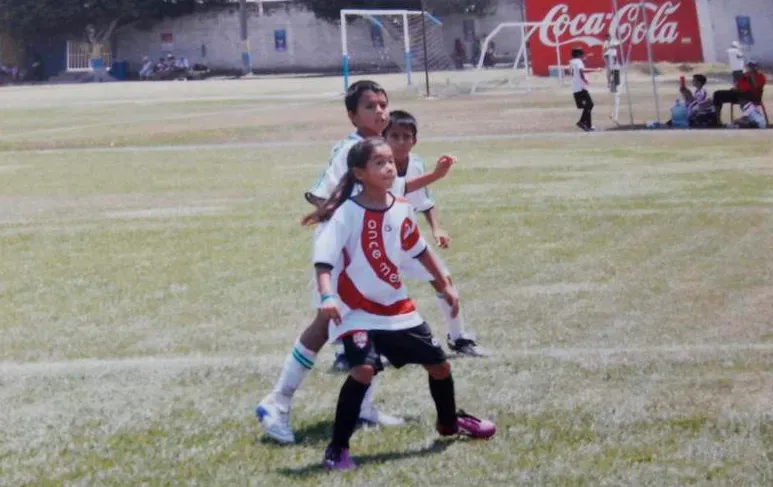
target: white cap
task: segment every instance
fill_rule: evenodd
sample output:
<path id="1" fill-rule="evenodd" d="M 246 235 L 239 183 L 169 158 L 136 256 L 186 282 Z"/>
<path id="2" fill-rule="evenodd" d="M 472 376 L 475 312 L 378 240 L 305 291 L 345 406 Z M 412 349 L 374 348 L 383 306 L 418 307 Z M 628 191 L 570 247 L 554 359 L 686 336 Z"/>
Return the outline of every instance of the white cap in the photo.
<path id="1" fill-rule="evenodd" d="M 741 47 L 740 43 L 738 41 L 734 41 L 731 43 L 731 47 L 738 49 L 742 48 Z"/>

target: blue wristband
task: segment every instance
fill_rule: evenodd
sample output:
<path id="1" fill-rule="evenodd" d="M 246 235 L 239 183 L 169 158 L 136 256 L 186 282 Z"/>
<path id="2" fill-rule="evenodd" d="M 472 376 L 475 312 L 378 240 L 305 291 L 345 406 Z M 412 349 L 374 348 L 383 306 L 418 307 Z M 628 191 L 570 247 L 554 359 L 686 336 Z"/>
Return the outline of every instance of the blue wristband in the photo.
<path id="1" fill-rule="evenodd" d="M 331 299 L 336 299 L 336 295 L 330 294 L 322 294 L 321 297 L 321 303 L 323 303 Z"/>

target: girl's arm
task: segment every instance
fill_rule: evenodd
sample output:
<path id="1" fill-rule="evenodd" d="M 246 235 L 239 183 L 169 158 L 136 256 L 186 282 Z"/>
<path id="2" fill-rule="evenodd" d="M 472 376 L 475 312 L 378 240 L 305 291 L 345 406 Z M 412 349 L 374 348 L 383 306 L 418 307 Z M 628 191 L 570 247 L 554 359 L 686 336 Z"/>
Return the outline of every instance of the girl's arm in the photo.
<path id="1" fill-rule="evenodd" d="M 457 161 L 452 157 L 444 154 L 438 161 L 435 170 L 431 173 L 425 174 L 406 180 L 405 194 L 413 192 L 426 187 L 439 180 L 444 178 L 448 173 L 453 165 Z"/>
<path id="2" fill-rule="evenodd" d="M 444 273 L 441 269 L 437 260 L 432 252 L 427 250 L 417 257 L 419 261 L 432 276 L 434 282 L 438 283 L 443 290 L 441 292 L 445 300 L 451 308 L 451 314 L 452 318 L 456 318 L 459 313 L 459 298 L 457 293 Z"/>
<path id="3" fill-rule="evenodd" d="M 338 300 L 332 289 L 332 280 L 331 273 L 332 269 L 330 266 L 322 264 L 315 265 L 318 290 L 321 298 L 320 307 L 320 312 L 328 321 L 332 320 L 336 325 L 340 325 L 342 321 L 338 305 Z"/>

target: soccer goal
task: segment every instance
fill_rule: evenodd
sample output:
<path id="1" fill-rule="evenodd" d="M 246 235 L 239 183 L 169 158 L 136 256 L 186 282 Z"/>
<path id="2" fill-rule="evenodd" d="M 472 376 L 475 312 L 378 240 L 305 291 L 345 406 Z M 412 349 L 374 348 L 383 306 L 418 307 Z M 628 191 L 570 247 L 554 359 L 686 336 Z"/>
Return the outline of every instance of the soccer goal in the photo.
<path id="1" fill-rule="evenodd" d="M 364 10 L 344 9 L 341 13 L 342 70 L 345 89 L 348 88 L 350 76 L 354 73 L 371 74 L 378 73 L 401 72 L 405 74 L 407 85 L 413 85 L 414 71 L 433 71 L 453 69 L 454 63 L 445 46 L 442 22 L 427 12 L 411 10 L 398 10 L 368 9 Z"/>
<path id="2" fill-rule="evenodd" d="M 561 50 L 561 34 L 564 30 L 558 23 L 536 22 L 508 22 L 499 24 L 481 43 L 474 74 L 471 93 L 476 94 L 504 91 L 530 91 L 538 86 L 553 87 L 557 84 L 564 84 L 565 66 L 569 60 L 562 59 Z M 555 57 L 550 64 L 550 76 L 556 78 L 553 82 L 535 79 L 532 67 L 530 44 L 543 41 L 538 34 L 542 32 L 554 35 L 551 44 L 555 45 Z"/>

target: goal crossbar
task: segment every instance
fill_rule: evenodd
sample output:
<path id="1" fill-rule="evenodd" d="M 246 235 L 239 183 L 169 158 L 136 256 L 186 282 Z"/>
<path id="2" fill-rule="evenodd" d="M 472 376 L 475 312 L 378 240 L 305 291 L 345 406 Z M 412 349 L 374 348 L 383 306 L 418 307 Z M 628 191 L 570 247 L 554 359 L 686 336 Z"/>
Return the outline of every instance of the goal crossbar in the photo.
<path id="1" fill-rule="evenodd" d="M 375 17 L 382 16 L 398 16 L 403 18 L 403 34 L 405 65 L 405 69 L 408 85 L 412 85 L 412 67 L 411 42 L 408 21 L 408 17 L 422 16 L 429 21 L 436 25 L 443 26 L 442 22 L 438 19 L 425 11 L 417 10 L 383 9 L 342 9 L 340 12 L 342 55 L 342 67 L 345 91 L 349 88 L 350 68 L 350 58 L 348 44 L 347 17 L 354 16 L 358 16 L 363 18 L 384 29 L 384 25 Z"/>

